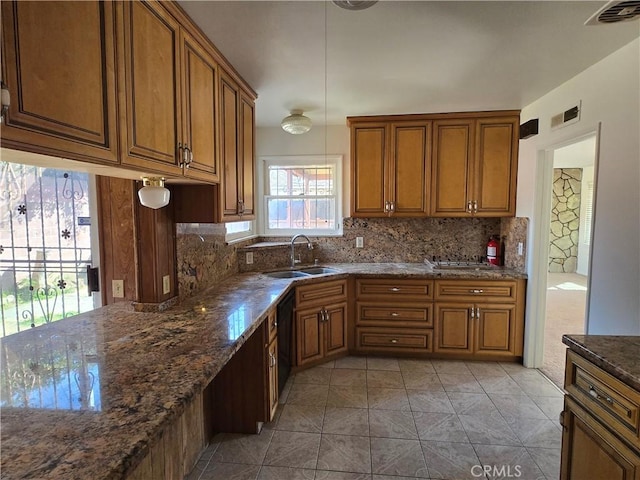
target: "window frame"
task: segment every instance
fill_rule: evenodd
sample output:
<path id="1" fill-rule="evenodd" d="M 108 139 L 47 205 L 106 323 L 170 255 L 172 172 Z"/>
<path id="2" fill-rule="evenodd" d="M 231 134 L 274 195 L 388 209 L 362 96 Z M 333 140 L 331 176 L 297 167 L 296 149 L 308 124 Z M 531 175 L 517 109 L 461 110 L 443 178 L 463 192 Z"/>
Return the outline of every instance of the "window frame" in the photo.
<path id="1" fill-rule="evenodd" d="M 241 220 L 237 222 L 224 222 L 225 230 L 225 241 L 227 244 L 234 243 L 250 239 L 256 237 L 256 220 Z M 229 233 L 227 225 L 231 223 L 238 223 L 241 222 L 247 222 L 250 226 L 249 230 L 244 230 L 239 232 L 235 232 Z"/>
<path id="2" fill-rule="evenodd" d="M 343 190 L 342 181 L 343 155 L 337 154 L 329 155 L 292 155 L 264 156 L 260 157 L 261 189 L 260 193 L 262 200 L 261 204 L 260 235 L 266 237 L 285 237 L 301 233 L 318 237 L 327 237 L 342 236 L 343 230 L 343 215 L 342 208 Z M 320 166 L 332 166 L 334 175 L 333 180 L 334 189 L 333 197 L 335 201 L 335 229 L 307 229 L 301 228 L 271 229 L 268 225 L 269 218 L 267 204 L 272 195 L 269 195 L 269 167 L 278 166 L 299 166 L 303 167 Z"/>

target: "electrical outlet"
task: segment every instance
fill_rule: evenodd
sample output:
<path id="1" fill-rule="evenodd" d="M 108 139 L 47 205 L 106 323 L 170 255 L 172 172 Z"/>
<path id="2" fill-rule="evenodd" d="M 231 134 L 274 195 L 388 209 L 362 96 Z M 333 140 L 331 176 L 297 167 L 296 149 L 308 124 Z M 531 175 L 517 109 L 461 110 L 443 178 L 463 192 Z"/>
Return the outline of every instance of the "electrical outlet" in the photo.
<path id="1" fill-rule="evenodd" d="M 169 294 L 171 290 L 170 277 L 170 275 L 166 275 L 162 277 L 163 283 L 163 294 Z"/>
<path id="2" fill-rule="evenodd" d="M 249 265 L 253 264 L 254 260 L 253 256 L 253 252 L 246 252 L 246 264 Z"/>
<path id="3" fill-rule="evenodd" d="M 356 237 L 356 248 L 364 248 L 363 237 Z"/>
<path id="4" fill-rule="evenodd" d="M 523 246 L 524 248 L 523 242 L 518 242 L 517 247 L 517 254 L 520 256 L 524 255 L 523 254 Z"/>
<path id="5" fill-rule="evenodd" d="M 112 280 L 112 294 L 113 298 L 124 298 L 124 281 L 122 280 Z"/>

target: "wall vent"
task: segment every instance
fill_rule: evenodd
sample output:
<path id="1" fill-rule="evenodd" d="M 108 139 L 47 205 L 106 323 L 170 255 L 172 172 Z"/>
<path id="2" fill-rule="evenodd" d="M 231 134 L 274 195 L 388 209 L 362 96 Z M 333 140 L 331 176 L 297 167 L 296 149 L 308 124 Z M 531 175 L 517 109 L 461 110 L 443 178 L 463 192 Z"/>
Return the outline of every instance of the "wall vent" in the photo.
<path id="1" fill-rule="evenodd" d="M 585 25 L 601 25 L 610 24 L 640 19 L 640 1 L 636 0 L 628 0 L 626 1 L 609 1 L 585 22 Z"/>
<path id="2" fill-rule="evenodd" d="M 552 130 L 576 123 L 580 120 L 581 102 L 578 102 L 578 104 L 571 107 L 566 110 L 551 117 L 551 128 Z"/>

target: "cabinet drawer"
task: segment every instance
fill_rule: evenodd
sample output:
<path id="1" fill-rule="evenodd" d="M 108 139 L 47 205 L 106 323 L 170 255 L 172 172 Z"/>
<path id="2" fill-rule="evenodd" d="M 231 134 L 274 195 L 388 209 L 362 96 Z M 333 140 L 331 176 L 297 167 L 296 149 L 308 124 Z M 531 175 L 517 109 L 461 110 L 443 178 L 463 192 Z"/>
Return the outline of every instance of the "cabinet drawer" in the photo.
<path id="1" fill-rule="evenodd" d="M 433 281 L 424 279 L 411 280 L 405 279 L 366 279 L 360 278 L 356 280 L 356 294 L 358 299 L 362 300 L 367 299 L 371 300 L 390 299 L 396 299 L 422 301 L 433 299 Z"/>
<path id="2" fill-rule="evenodd" d="M 400 326 L 408 326 L 412 324 L 416 324 L 420 327 L 432 327 L 433 323 L 432 304 L 415 304 L 417 305 L 406 304 L 402 306 L 388 304 L 372 303 L 357 303 L 357 323 L 362 324 L 374 325 L 377 324 L 387 324 L 391 323 Z"/>
<path id="3" fill-rule="evenodd" d="M 517 297 L 517 282 L 513 281 L 475 281 L 461 280 L 449 281 L 439 280 L 435 282 L 435 296 L 436 300 L 481 302 L 485 301 L 500 302 L 515 302 Z"/>
<path id="4" fill-rule="evenodd" d="M 296 290 L 296 308 L 306 307 L 316 305 L 325 305 L 342 301 L 346 301 L 347 293 L 347 287 L 346 280 L 336 280 L 332 281 L 314 283 L 297 287 Z"/>
<path id="5" fill-rule="evenodd" d="M 640 436 L 640 393 L 631 388 L 570 350 L 567 350 L 567 357 L 565 379 L 565 388 L 568 393 L 575 398 L 591 413 L 612 426 L 614 430 L 637 446 Z"/>
<path id="6" fill-rule="evenodd" d="M 267 331 L 268 342 L 270 343 L 276 338 L 277 334 L 277 322 L 276 309 L 269 311 L 267 318 L 265 319 Z"/>
<path id="7" fill-rule="evenodd" d="M 432 352 L 432 330 L 404 330 L 400 333 L 394 329 L 360 327 L 362 328 L 357 328 L 357 349 L 362 350 L 393 351 Z"/>

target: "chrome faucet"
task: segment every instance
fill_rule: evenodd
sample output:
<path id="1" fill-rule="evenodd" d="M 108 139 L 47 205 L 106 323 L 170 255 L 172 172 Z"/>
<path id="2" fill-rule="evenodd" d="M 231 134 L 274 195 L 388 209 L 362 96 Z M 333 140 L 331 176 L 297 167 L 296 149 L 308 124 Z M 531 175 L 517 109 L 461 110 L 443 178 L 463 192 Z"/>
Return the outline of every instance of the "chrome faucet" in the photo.
<path id="1" fill-rule="evenodd" d="M 292 237 L 290 244 L 291 246 L 290 260 L 291 258 L 291 268 L 294 268 L 296 264 L 301 262 L 301 260 L 296 260 L 295 255 L 295 242 L 299 237 L 303 237 L 307 242 L 307 248 L 312 251 L 313 247 L 313 246 L 311 242 L 307 236 L 303 234 L 297 234 Z"/>

